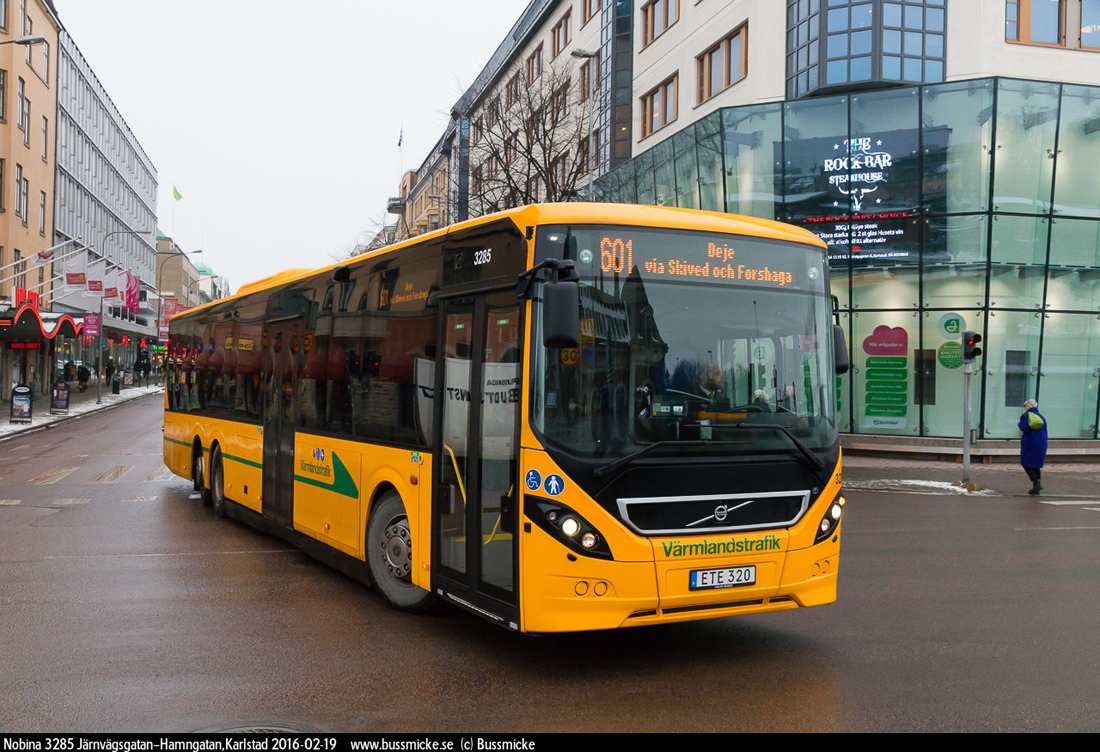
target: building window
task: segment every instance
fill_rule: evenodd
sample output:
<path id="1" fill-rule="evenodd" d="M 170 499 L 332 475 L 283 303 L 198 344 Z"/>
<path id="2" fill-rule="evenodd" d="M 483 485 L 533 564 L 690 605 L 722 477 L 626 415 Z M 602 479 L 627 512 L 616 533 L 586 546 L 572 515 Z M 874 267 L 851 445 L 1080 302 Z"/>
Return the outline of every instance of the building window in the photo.
<path id="1" fill-rule="evenodd" d="M 570 9 L 552 29 L 552 48 L 553 52 L 552 57 L 557 57 L 572 40 L 571 29 L 571 11 Z"/>
<path id="2" fill-rule="evenodd" d="M 4 200 L 5 191 L 4 191 L 6 171 L 6 164 L 4 160 L 0 158 L 0 212 L 5 211 Z"/>
<path id="3" fill-rule="evenodd" d="M 478 117 L 472 124 L 470 132 L 470 139 L 471 145 L 477 145 L 480 141 L 482 136 L 483 124 L 482 118 Z"/>
<path id="4" fill-rule="evenodd" d="M 6 85 L 7 71 L 3 70 L 0 70 L 0 122 L 6 122 Z"/>
<path id="5" fill-rule="evenodd" d="M 1034 44 L 1061 46 L 1065 45 L 1066 4 L 1064 0 L 1006 0 L 1006 40 Z"/>
<path id="6" fill-rule="evenodd" d="M 581 0 L 582 12 L 582 25 L 587 23 L 591 18 L 597 15 L 601 8 L 601 0 Z"/>
<path id="7" fill-rule="evenodd" d="M 47 196 L 45 192 L 40 192 L 40 218 L 39 229 L 40 235 L 45 235 L 46 229 L 46 208 Z"/>
<path id="8" fill-rule="evenodd" d="M 660 36 L 672 25 L 678 20 L 680 0 L 653 0 L 642 7 L 643 33 L 642 47 L 647 46 Z"/>
<path id="9" fill-rule="evenodd" d="M 0 0 L 0 29 L 7 30 L 7 23 L 8 5 L 7 0 Z"/>
<path id="10" fill-rule="evenodd" d="M 553 192 L 554 197 L 560 198 L 562 191 L 566 188 L 569 175 L 569 152 L 566 151 L 554 161 L 552 173 L 554 181 Z"/>
<path id="11" fill-rule="evenodd" d="M 1005 37 L 1007 41 L 1037 45 L 1100 50 L 1100 0 L 1007 0 L 1005 6 Z"/>
<path id="12" fill-rule="evenodd" d="M 698 103 L 704 102 L 744 78 L 747 65 L 747 25 L 743 25 L 697 58 L 698 86 Z"/>
<path id="13" fill-rule="evenodd" d="M 553 119 L 555 125 L 569 115 L 570 93 L 570 84 L 566 83 L 552 94 L 551 102 L 552 110 L 551 115 Z"/>
<path id="14" fill-rule="evenodd" d="M 41 154 L 43 161 L 48 161 L 48 118 L 43 115 L 42 122 L 42 131 L 41 150 Z"/>
<path id="15" fill-rule="evenodd" d="M 18 288 L 26 288 L 26 280 L 25 276 L 26 268 L 26 261 L 22 259 L 22 252 L 18 249 L 14 249 L 14 268 L 15 286 Z"/>
<path id="16" fill-rule="evenodd" d="M 42 62 L 42 78 L 48 85 L 49 81 L 50 53 L 49 42 L 42 42 L 41 45 L 43 51 Z"/>
<path id="17" fill-rule="evenodd" d="M 522 87 L 519 71 L 511 77 L 506 88 L 506 106 L 510 108 L 520 100 Z"/>
<path id="18" fill-rule="evenodd" d="M 677 83 L 678 77 L 674 75 L 641 98 L 642 124 L 642 134 L 643 138 L 664 127 L 675 120 L 677 116 Z"/>
<path id="19" fill-rule="evenodd" d="M 22 166 L 17 164 L 16 168 L 15 179 L 16 193 L 15 202 L 15 214 L 21 217 L 23 213 L 23 207 L 21 201 L 21 187 L 23 180 L 23 170 Z"/>
<path id="20" fill-rule="evenodd" d="M 592 89 L 594 81 L 598 81 L 599 71 L 599 57 L 598 56 L 586 59 L 580 68 L 579 93 L 579 101 L 586 102 L 592 94 Z"/>
<path id="21" fill-rule="evenodd" d="M 19 184 L 19 199 L 21 206 L 21 211 L 20 216 L 24 225 L 26 225 L 29 211 L 28 205 L 29 195 L 29 180 L 25 177 L 20 177 Z M 20 175 L 22 175 L 22 168 L 19 167 Z"/>
<path id="22" fill-rule="evenodd" d="M 23 116 L 21 124 L 21 129 L 23 132 L 23 140 L 25 146 L 29 146 L 29 127 L 31 107 L 31 103 L 29 99 L 24 99 Z"/>
<path id="23" fill-rule="evenodd" d="M 24 129 L 24 117 L 26 102 L 25 95 L 26 91 L 26 87 L 24 79 L 20 77 L 17 84 L 17 103 L 18 107 L 17 114 L 17 125 L 21 130 Z"/>
<path id="24" fill-rule="evenodd" d="M 527 59 L 526 64 L 526 71 L 527 83 L 532 83 L 540 77 L 542 73 L 542 56 L 543 48 L 541 43 Z"/>

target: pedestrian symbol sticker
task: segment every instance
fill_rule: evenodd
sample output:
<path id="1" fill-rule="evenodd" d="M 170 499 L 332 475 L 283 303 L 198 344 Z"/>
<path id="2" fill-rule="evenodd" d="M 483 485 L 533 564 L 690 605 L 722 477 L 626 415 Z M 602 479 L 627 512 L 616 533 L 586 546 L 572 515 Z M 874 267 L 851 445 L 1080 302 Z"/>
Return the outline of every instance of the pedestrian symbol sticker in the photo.
<path id="1" fill-rule="evenodd" d="M 532 491 L 537 491 L 540 487 L 542 483 L 542 479 L 540 473 L 536 470 L 532 469 L 526 474 L 525 482 L 528 489 Z"/>
<path id="2" fill-rule="evenodd" d="M 547 476 L 543 487 L 547 494 L 553 496 L 557 496 L 564 488 L 564 482 L 560 475 L 552 474 Z"/>

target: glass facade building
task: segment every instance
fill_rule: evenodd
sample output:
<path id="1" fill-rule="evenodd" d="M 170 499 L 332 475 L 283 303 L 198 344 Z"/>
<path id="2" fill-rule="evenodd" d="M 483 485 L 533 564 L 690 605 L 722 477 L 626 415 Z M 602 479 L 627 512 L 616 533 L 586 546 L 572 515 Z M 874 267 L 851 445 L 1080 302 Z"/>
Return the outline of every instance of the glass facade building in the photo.
<path id="1" fill-rule="evenodd" d="M 841 94 L 724 109 L 711 113 L 600 178 L 596 184 L 598 200 L 687 207 L 758 216 L 801 225 L 828 242 L 832 285 L 852 355 L 852 370 L 836 382 L 842 432 L 948 437 L 962 434 L 963 380 L 960 338 L 963 329 L 982 333 L 984 350 L 973 379 L 973 423 L 980 439 L 1015 438 L 1022 404 L 1027 397 L 1039 399 L 1053 439 L 1096 439 L 1100 399 L 1100 177 L 1100 87 L 1002 78 L 987 78 Z"/>

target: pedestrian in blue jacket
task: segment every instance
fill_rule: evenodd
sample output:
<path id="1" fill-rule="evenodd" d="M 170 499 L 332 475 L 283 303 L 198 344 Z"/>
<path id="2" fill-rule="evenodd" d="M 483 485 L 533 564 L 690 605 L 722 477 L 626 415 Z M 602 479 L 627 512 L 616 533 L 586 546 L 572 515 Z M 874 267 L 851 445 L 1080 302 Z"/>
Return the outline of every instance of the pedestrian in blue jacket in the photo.
<path id="1" fill-rule="evenodd" d="M 1044 465 L 1048 442 L 1048 432 L 1045 418 L 1039 413 L 1035 399 L 1029 399 L 1024 404 L 1025 411 L 1020 420 L 1018 427 L 1022 433 L 1020 448 L 1020 462 L 1032 483 L 1032 488 L 1027 492 L 1032 495 L 1038 495 L 1042 489 L 1041 482 L 1041 469 Z"/>

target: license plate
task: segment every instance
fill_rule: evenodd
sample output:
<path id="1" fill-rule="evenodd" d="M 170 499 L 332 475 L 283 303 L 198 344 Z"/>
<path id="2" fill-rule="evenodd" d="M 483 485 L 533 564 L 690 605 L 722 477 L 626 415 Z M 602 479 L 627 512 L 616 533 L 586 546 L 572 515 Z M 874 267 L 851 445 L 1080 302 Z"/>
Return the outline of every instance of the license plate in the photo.
<path id="1" fill-rule="evenodd" d="M 690 572 L 690 590 L 728 588 L 756 584 L 756 569 L 755 565 L 744 566 L 705 570 L 695 570 Z"/>

